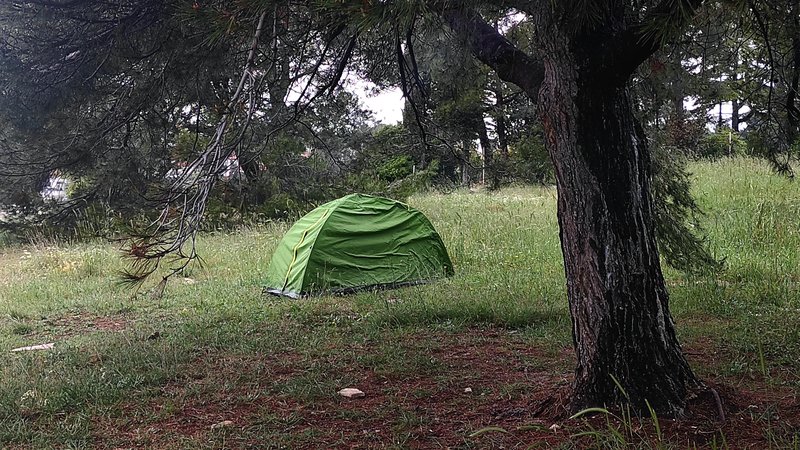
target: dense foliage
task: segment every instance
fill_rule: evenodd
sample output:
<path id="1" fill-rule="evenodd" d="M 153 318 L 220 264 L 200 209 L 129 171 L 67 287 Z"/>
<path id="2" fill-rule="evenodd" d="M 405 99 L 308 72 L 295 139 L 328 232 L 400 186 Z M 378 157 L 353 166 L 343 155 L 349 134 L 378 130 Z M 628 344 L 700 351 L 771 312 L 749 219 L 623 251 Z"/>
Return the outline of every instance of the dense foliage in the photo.
<path id="1" fill-rule="evenodd" d="M 236 160 L 217 173 L 205 216 L 205 227 L 218 228 L 245 222 L 292 216 L 353 189 L 403 198 L 420 189 L 485 184 L 492 188 L 514 182 L 553 183 L 553 174 L 532 104 L 519 90 L 473 59 L 461 43 L 436 21 L 407 22 L 413 11 L 387 8 L 383 13 L 398 17 L 398 27 L 374 22 L 374 11 L 359 11 L 364 21 L 350 36 L 343 29 L 354 11 L 321 3 L 316 9 L 293 3 L 149 1 L 123 2 L 112 10 L 102 2 L 84 0 L 58 5 L 33 0 L 0 5 L 0 87 L 2 91 L 0 145 L 3 227 L 18 229 L 34 217 L 70 235 L 116 233 L 134 222 L 145 224 L 159 215 L 154 206 L 213 142 L 219 121 L 233 114 L 228 150 Z M 747 154 L 776 158 L 797 151 L 794 94 L 797 85 L 792 24 L 766 27 L 782 11 L 778 5 L 767 3 L 747 9 L 709 5 L 682 38 L 655 56 L 635 80 L 640 117 L 655 138 L 659 234 L 669 260 L 684 268 L 710 261 L 690 226 L 699 212 L 688 194 L 688 174 L 680 167 L 682 159 Z M 344 65 L 320 69 L 327 52 L 355 62 L 351 76 L 383 86 L 402 83 L 407 97 L 403 122 L 395 125 L 376 124 L 355 95 L 336 87 L 343 75 Z M 229 111 L 257 20 L 266 21 L 256 57 L 260 84 L 250 87 L 252 119 Z M 529 45 L 532 27 L 507 10 L 486 10 L 494 26 L 523 48 Z M 68 204 L 44 205 L 39 192 L 54 173 L 70 181 Z M 743 11 L 759 20 L 743 21 L 734 17 Z M 785 126 L 776 130 L 769 118 L 777 115 Z M 417 32 L 412 36 L 399 33 L 401 24 Z M 687 110 L 686 97 L 693 98 L 694 110 Z M 63 215 L 63 207 L 83 212 Z M 399 57 L 401 68 L 386 62 Z M 722 117 L 723 104 L 733 111 Z M 341 23 L 339 28 L 314 24 Z M 718 117 L 706 116 L 717 107 Z"/>

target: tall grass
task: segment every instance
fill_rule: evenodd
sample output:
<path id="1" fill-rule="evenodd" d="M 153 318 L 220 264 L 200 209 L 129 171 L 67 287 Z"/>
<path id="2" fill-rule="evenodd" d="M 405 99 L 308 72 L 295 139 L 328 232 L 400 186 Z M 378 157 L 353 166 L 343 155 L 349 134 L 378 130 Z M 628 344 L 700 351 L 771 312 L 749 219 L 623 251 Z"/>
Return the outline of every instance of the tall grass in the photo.
<path id="1" fill-rule="evenodd" d="M 675 272 L 669 272 L 673 307 L 679 319 L 703 317 L 703 322 L 681 329 L 691 335 L 707 333 L 707 329 L 720 328 L 722 345 L 735 353 L 730 370 L 760 373 L 759 349 L 773 365 L 800 367 L 800 246 L 800 187 L 794 181 L 772 173 L 767 164 L 758 160 L 738 158 L 711 162 L 696 163 L 691 168 L 696 177 L 695 194 L 706 215 L 704 221 L 710 248 L 725 261 L 725 267 L 721 272 L 698 278 L 686 278 Z"/>
<path id="2" fill-rule="evenodd" d="M 423 211 L 433 222 L 447 246 L 456 271 L 455 277 L 440 283 L 411 290 L 402 300 L 377 311 L 374 320 L 390 323 L 427 323 L 449 321 L 460 323 L 486 322 L 507 326 L 524 326 L 552 320 L 561 321 L 566 310 L 566 299 L 556 217 L 554 213 L 556 194 L 552 188 L 519 188 L 503 190 L 497 193 L 472 193 L 464 191 L 453 194 L 431 194 L 413 197 L 408 202 Z"/>

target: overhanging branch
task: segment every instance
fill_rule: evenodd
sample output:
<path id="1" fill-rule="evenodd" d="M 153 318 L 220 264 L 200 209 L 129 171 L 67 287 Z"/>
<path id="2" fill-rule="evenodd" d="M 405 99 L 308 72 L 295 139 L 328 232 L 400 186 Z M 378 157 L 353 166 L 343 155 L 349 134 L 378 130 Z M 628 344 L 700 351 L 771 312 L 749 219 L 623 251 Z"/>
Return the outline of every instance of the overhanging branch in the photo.
<path id="1" fill-rule="evenodd" d="M 544 78 L 544 66 L 510 42 L 493 27 L 484 21 L 480 15 L 472 10 L 450 9 L 442 13 L 442 17 L 459 38 L 463 39 L 468 47 L 476 58 L 494 70 L 502 80 L 517 85 L 532 99 L 537 99 L 539 88 Z"/>
<path id="2" fill-rule="evenodd" d="M 613 76 L 625 83 L 637 68 L 662 46 L 672 34 L 684 30 L 690 23 L 705 0 L 662 0 L 662 2 L 648 11 L 643 19 L 619 33 L 615 34 L 608 40 L 604 42 L 598 42 L 599 50 L 592 55 L 599 64 L 594 65 L 598 72 Z"/>
<path id="3" fill-rule="evenodd" d="M 186 169 L 183 175 L 174 181 L 165 199 L 161 214 L 141 236 L 132 237 L 124 250 L 131 258 L 131 263 L 123 275 L 125 282 L 141 283 L 158 269 L 164 259 L 172 256 L 177 264 L 163 278 L 156 291 L 158 295 L 162 292 L 169 277 L 179 273 L 193 261 L 199 260 L 195 243 L 211 192 L 224 168 L 228 158 L 235 150 L 252 118 L 255 101 L 253 94 L 258 77 L 253 72 L 261 34 L 264 28 L 266 12 L 261 12 L 237 89 L 228 102 L 210 144 Z M 235 116 L 243 104 L 249 105 L 239 137 L 228 139 L 229 131 L 235 120 Z"/>

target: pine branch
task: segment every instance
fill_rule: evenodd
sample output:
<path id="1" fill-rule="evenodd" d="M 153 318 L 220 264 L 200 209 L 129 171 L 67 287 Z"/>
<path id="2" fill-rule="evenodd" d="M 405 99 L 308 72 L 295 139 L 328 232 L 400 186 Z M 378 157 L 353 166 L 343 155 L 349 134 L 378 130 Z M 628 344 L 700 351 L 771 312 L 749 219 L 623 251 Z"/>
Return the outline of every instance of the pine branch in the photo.
<path id="1" fill-rule="evenodd" d="M 535 100 L 538 96 L 538 90 L 544 78 L 544 66 L 510 42 L 493 27 L 484 21 L 479 14 L 472 10 L 450 9 L 443 13 L 442 17 L 459 38 L 463 40 L 476 58 L 494 70 L 502 80 L 512 83 L 520 87 L 531 98 Z"/>
<path id="2" fill-rule="evenodd" d="M 592 63 L 597 74 L 616 79 L 618 84 L 624 84 L 639 66 L 666 43 L 669 38 L 682 31 L 688 26 L 705 0 L 662 0 L 662 2 L 648 11 L 643 19 L 633 24 L 623 31 L 613 35 L 608 40 L 600 40 L 596 43 L 597 51 L 593 53 L 594 59 Z"/>
<path id="3" fill-rule="evenodd" d="M 196 238 L 199 231 L 210 195 L 220 175 L 225 169 L 225 162 L 234 152 L 253 114 L 254 104 L 252 96 L 244 125 L 239 132 L 237 138 L 226 144 L 228 132 L 239 106 L 245 94 L 250 94 L 257 81 L 253 72 L 260 39 L 267 14 L 265 10 L 260 15 L 245 64 L 235 93 L 228 101 L 212 141 L 209 145 L 187 168 L 184 173 L 173 182 L 160 216 L 142 235 L 131 239 L 125 251 L 133 260 L 125 272 L 123 280 L 133 283 L 141 283 L 158 269 L 164 259 L 172 255 L 178 265 L 172 268 L 162 283 L 172 276 L 181 272 L 191 263 L 199 258 L 196 249 Z M 188 245 L 188 253 L 183 252 Z"/>

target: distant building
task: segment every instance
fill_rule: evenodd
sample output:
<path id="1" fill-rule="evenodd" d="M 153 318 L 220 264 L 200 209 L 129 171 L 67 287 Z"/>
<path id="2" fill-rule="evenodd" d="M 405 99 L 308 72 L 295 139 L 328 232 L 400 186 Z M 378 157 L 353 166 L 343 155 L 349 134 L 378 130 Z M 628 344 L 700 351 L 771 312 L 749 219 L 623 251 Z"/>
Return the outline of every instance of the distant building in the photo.
<path id="1" fill-rule="evenodd" d="M 223 163 L 223 169 L 220 174 L 220 178 L 227 181 L 235 179 L 244 179 L 244 173 L 239 163 L 237 155 L 233 154 L 226 159 Z M 182 161 L 173 161 L 173 168 L 168 171 L 165 175 L 166 180 L 175 180 L 184 177 L 189 169 L 189 163 Z M 194 177 L 186 181 L 191 182 Z"/>
<path id="2" fill-rule="evenodd" d="M 225 180 L 240 179 L 244 179 L 244 172 L 240 165 L 237 154 L 233 154 L 227 158 L 224 164 L 225 170 L 220 176 Z"/>
<path id="3" fill-rule="evenodd" d="M 49 179 L 47 184 L 39 194 L 46 200 L 52 200 L 58 202 L 67 200 L 67 190 L 70 182 L 65 178 L 61 177 L 59 173 L 54 172 Z"/>

